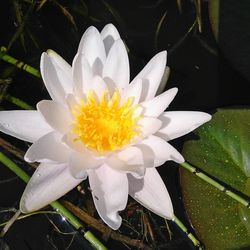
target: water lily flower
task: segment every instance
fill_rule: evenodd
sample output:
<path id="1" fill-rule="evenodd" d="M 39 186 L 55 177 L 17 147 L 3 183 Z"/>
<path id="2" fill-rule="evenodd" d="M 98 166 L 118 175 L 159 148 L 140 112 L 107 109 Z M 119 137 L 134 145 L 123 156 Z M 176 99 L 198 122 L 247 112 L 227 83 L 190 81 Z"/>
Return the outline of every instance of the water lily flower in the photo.
<path id="1" fill-rule="evenodd" d="M 41 75 L 52 100 L 43 100 L 38 103 L 36 111 L 0 111 L 0 130 L 5 133 L 32 143 L 24 157 L 27 162 L 40 162 L 23 194 L 20 203 L 20 210 L 25 214 L 41 208 L 62 196 L 88 177 L 95 206 L 101 218 L 113 229 L 118 229 L 122 220 L 118 212 L 125 209 L 127 202 L 128 194 L 144 206 L 158 215 L 169 219 L 173 219 L 173 208 L 167 189 L 156 168 L 170 159 L 178 163 L 184 162 L 182 155 L 172 146 L 167 142 L 191 131 L 209 120 L 211 116 L 203 112 L 181 111 L 164 112 L 177 93 L 176 87 L 159 94 L 168 74 L 166 67 L 166 50 L 155 55 L 135 78 L 130 82 L 129 62 L 126 48 L 117 30 L 112 24 L 107 24 L 100 33 L 95 27 L 89 27 L 83 35 L 76 55 L 71 66 L 55 52 L 50 50 L 42 54 L 41 61 Z"/>

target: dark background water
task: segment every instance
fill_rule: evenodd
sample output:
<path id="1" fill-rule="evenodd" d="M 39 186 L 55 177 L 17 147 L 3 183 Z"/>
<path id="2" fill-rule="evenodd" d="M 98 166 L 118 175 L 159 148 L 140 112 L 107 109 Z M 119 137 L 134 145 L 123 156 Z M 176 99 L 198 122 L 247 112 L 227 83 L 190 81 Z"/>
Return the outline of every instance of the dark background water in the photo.
<path id="1" fill-rule="evenodd" d="M 0 2 L 0 18 L 1 22 L 0 37 L 0 44 L 9 48 L 9 54 L 39 69 L 40 54 L 51 47 L 71 63 L 76 52 L 81 36 L 88 26 L 93 25 L 100 30 L 108 23 L 112 23 L 117 27 L 129 50 L 129 56 L 131 68 L 131 79 L 135 76 L 151 57 L 161 50 L 168 50 L 168 65 L 171 69 L 171 74 L 166 88 L 178 87 L 179 91 L 169 110 L 197 110 L 211 112 L 217 107 L 237 105 L 249 105 L 250 100 L 248 91 L 250 78 L 249 69 L 249 35 L 247 31 L 249 27 L 249 3 L 245 1 L 220 1 L 220 23 L 218 27 L 211 25 L 209 18 L 213 13 L 207 1 L 202 2 L 202 33 L 199 33 L 197 24 L 188 32 L 196 20 L 197 12 L 193 1 L 182 1 L 182 11 L 178 7 L 177 1 L 173 0 L 143 1 L 113 1 L 109 0 L 69 1 L 44 1 L 44 5 L 38 10 L 38 2 L 15 0 Z M 15 223 L 2 242 L 6 242 L 11 249 L 67 249 L 72 236 L 56 232 L 54 227 L 45 215 L 37 215 Z M 0 60 L 0 79 L 10 78 L 11 82 L 7 89 L 7 93 L 19 98 L 34 106 L 40 100 L 49 98 L 41 80 L 26 73 Z M 169 190 L 177 216 L 192 230 L 181 199 L 181 189 L 178 178 L 178 165 L 168 162 L 158 169 Z M 17 206 L 25 185 L 1 164 L 0 169 L 0 205 L 2 209 Z M 169 222 L 170 230 L 174 233 L 171 241 L 165 229 L 166 238 L 161 238 L 160 233 L 154 228 L 158 243 L 153 249 L 194 249 L 186 237 L 174 224 Z M 82 204 L 84 199 L 77 190 L 73 190 L 65 197 L 76 204 Z M 77 236 L 68 249 L 88 249 L 88 244 Z M 53 221 L 64 232 L 73 230 L 60 216 L 54 216 Z M 112 240 L 103 240 L 110 249 L 128 249 L 122 244 Z M 2 134 L 0 136 L 23 150 L 27 150 L 27 145 Z M 0 109 L 14 109 L 18 107 L 2 98 Z M 34 170 L 16 158 L 17 163 L 30 173 Z M 180 151 L 184 138 L 172 142 Z M 153 220 L 159 227 L 165 224 L 155 215 Z M 216 42 L 212 29 L 219 30 Z M 128 228 L 122 227 L 122 232 L 126 234 L 130 233 Z M 7 214 L 1 213 L 1 221 L 5 221 Z M 135 213 L 134 220 L 137 224 L 139 220 Z M 127 210 L 122 214 L 127 217 Z M 9 153 L 1 147 L 2 152 Z M 0 242 L 0 248 L 5 249 Z M 101 238 L 100 233 L 94 232 Z M 21 15 L 21 22 L 17 16 Z"/>

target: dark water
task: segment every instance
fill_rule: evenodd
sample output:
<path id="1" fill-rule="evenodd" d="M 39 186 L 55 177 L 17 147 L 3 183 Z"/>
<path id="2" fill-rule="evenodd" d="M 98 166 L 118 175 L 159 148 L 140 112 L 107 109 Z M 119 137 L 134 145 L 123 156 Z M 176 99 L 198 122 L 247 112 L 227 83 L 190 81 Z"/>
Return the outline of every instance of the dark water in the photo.
<path id="1" fill-rule="evenodd" d="M 40 54 L 47 49 L 52 48 L 64 57 L 68 62 L 72 62 L 81 36 L 88 26 L 93 25 L 100 29 L 106 24 L 111 22 L 117 27 L 129 50 L 129 56 L 131 68 L 132 79 L 152 56 L 162 50 L 168 50 L 168 64 L 171 69 L 171 74 L 166 88 L 178 87 L 180 91 L 170 107 L 171 110 L 197 110 L 211 112 L 217 107 L 236 105 L 249 105 L 249 70 L 249 37 L 244 37 L 248 15 L 244 11 L 248 6 L 239 6 L 233 1 L 221 1 L 222 8 L 219 30 L 218 43 L 214 38 L 209 20 L 207 1 L 202 4 L 202 34 L 199 33 L 197 25 L 188 33 L 196 18 L 196 12 L 195 5 L 190 1 L 183 1 L 181 13 L 175 0 L 141 1 L 113 1 L 109 0 L 73 1 L 48 1 L 37 11 L 38 3 L 33 4 L 28 1 L 11 1 L 0 1 L 0 18 L 1 22 L 0 37 L 0 45 L 9 46 L 9 54 L 39 69 Z M 2 241 L 9 245 L 10 249 L 32 249 L 36 250 L 49 249 L 91 249 L 87 242 L 75 234 L 63 234 L 57 231 L 49 219 L 54 222 L 63 233 L 74 232 L 73 228 L 59 216 L 51 216 L 37 215 L 15 223 L 4 239 L 0 240 L 0 249 L 5 249 Z M 42 99 L 49 99 L 41 80 L 26 73 L 0 60 L 0 79 L 10 78 L 11 82 L 6 92 L 21 99 L 33 106 Z M 178 178 L 178 168 L 176 164 L 169 162 L 158 169 L 167 186 L 173 201 L 176 215 L 191 229 L 181 198 L 181 189 Z M 25 185 L 4 167 L 0 165 L 0 208 L 17 207 L 20 198 Z M 171 221 L 169 225 L 173 235 L 173 240 L 169 239 L 167 230 L 158 231 L 153 227 L 157 242 L 152 249 L 195 249 L 186 237 Z M 78 191 L 74 190 L 65 197 L 77 205 L 84 203 Z M 103 239 L 109 249 L 131 249 L 116 241 Z M 23 150 L 27 150 L 27 145 L 2 134 L 0 136 Z M 16 106 L 2 99 L 0 109 L 15 109 Z M 141 238 L 124 226 L 120 230 L 125 234 Z M 159 226 L 165 225 L 156 215 L 151 221 Z M 173 141 L 173 145 L 180 150 L 184 139 Z M 18 159 L 18 164 L 31 173 L 32 169 Z M 139 222 L 137 211 L 134 216 L 135 224 Z M 1 221 L 5 221 L 8 214 L 1 214 Z M 237 39 L 230 33 L 231 29 L 237 34 Z M 14 35 L 19 28 L 20 32 L 15 40 Z M 22 15 L 23 29 L 18 17 Z M 239 12 L 231 12 L 239 8 L 243 11 Z M 243 17 L 244 24 L 238 22 Z M 101 240 L 102 235 L 95 232 Z M 152 244 L 150 238 L 147 243 Z M 165 234 L 165 238 L 159 234 Z M 3 152 L 7 153 L 1 146 Z"/>

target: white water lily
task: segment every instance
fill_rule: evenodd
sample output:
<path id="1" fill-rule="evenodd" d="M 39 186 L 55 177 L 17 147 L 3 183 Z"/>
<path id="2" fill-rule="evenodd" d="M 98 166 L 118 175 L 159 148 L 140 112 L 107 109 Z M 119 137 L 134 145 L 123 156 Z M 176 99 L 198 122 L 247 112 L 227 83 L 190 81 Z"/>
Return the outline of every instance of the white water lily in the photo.
<path id="1" fill-rule="evenodd" d="M 172 112 L 164 112 L 177 93 L 177 88 L 173 88 L 156 96 L 157 90 L 161 91 L 168 73 L 166 69 L 166 51 L 161 52 L 154 56 L 137 76 L 130 83 L 129 76 L 129 62 L 127 52 L 117 30 L 112 24 L 107 24 L 100 34 L 95 27 L 89 27 L 82 37 L 76 56 L 73 61 L 72 67 L 62 58 L 52 50 L 42 54 L 41 61 L 41 72 L 43 80 L 52 100 L 43 100 L 37 104 L 37 111 L 0 111 L 0 131 L 26 141 L 33 143 L 24 156 L 26 161 L 40 163 L 27 186 L 20 201 L 20 208 L 23 213 L 28 213 L 41 208 L 59 198 L 88 177 L 93 199 L 97 210 L 101 218 L 113 229 L 118 229 L 121 224 L 121 218 L 118 213 L 126 207 L 128 194 L 150 210 L 163 217 L 169 219 L 173 219 L 173 209 L 170 197 L 163 181 L 155 168 L 170 160 L 180 163 L 184 161 L 182 155 L 167 142 L 188 133 L 210 119 L 211 115 L 201 112 L 182 111 Z"/>

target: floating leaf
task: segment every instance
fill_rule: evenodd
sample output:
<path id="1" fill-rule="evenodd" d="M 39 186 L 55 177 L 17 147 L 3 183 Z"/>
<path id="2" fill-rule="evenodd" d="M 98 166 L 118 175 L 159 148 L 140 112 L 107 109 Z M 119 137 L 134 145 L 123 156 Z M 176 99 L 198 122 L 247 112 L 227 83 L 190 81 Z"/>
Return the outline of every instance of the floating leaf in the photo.
<path id="1" fill-rule="evenodd" d="M 196 131 L 198 137 L 185 143 L 183 153 L 187 161 L 196 166 L 234 190 L 238 193 L 245 197 L 250 196 L 250 109 L 219 109 L 215 114 L 210 122 Z M 250 249 L 250 209 L 240 204 L 197 177 L 181 168 L 181 182 L 185 206 L 189 217 L 200 239 L 205 245 L 207 250 L 236 249 Z"/>

